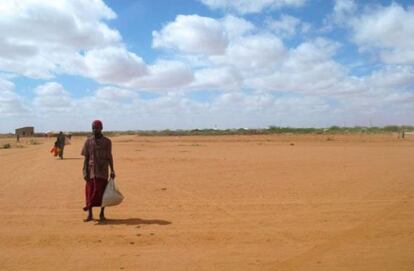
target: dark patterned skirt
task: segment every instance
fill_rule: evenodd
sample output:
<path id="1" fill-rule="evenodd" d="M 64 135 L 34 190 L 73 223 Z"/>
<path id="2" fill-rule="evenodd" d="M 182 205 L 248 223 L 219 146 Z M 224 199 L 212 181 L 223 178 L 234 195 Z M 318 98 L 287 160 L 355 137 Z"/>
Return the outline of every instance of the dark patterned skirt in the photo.
<path id="1" fill-rule="evenodd" d="M 87 205 L 83 208 L 85 211 L 93 207 L 99 207 L 101 206 L 103 194 L 105 190 L 107 184 L 107 180 L 102 178 L 93 178 L 86 182 L 85 188 L 86 204 Z"/>

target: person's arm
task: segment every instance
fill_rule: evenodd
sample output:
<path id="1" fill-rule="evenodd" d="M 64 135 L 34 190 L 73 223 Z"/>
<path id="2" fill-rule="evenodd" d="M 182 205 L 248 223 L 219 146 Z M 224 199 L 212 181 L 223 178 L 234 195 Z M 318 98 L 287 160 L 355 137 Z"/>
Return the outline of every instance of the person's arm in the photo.
<path id="1" fill-rule="evenodd" d="M 83 176 L 85 181 L 89 181 L 90 178 L 89 173 L 89 157 L 87 157 L 85 156 L 83 167 Z"/>
<path id="2" fill-rule="evenodd" d="M 85 181 L 89 181 L 90 177 L 89 170 L 89 154 L 87 150 L 87 141 L 86 141 L 82 150 L 80 154 L 84 156 L 83 171 L 83 176 Z"/>
<path id="3" fill-rule="evenodd" d="M 112 149 L 112 144 L 110 140 L 109 142 L 109 163 L 110 169 L 111 171 L 110 176 L 113 180 L 115 178 L 115 174 L 113 162 Z"/>

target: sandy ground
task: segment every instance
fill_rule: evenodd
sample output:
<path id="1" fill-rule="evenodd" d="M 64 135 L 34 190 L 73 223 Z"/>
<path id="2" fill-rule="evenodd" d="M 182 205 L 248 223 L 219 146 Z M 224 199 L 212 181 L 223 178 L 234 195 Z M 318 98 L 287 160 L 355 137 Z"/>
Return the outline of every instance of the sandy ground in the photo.
<path id="1" fill-rule="evenodd" d="M 108 222 L 100 225 L 97 221 L 83 223 L 84 183 L 81 175 L 82 159 L 79 154 L 85 138 L 74 138 L 71 145 L 66 147 L 64 161 L 53 158 L 49 152 L 54 139 L 36 139 L 38 144 L 21 143 L 22 148 L 0 149 L 0 270 L 400 270 L 414 270 L 414 138 L 398 139 L 394 136 L 285 136 L 154 137 L 122 136 L 112 138 L 117 181 L 126 198 L 122 205 L 107 209 Z M 2 144 L 9 139 L 1 138 Z"/>

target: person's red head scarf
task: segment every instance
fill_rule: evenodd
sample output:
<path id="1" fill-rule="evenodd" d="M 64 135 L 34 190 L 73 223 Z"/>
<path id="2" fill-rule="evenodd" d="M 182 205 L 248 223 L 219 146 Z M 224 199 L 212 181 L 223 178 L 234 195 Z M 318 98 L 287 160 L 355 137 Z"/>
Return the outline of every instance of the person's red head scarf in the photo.
<path id="1" fill-rule="evenodd" d="M 92 124 L 92 128 L 98 128 L 103 129 L 103 125 L 101 121 L 99 120 L 94 120 Z"/>

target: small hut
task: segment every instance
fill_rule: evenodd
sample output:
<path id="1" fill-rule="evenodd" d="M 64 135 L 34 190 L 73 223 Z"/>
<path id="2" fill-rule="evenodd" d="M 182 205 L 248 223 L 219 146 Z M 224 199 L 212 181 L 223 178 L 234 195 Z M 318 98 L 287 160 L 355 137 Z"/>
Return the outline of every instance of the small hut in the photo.
<path id="1" fill-rule="evenodd" d="M 23 128 L 19 128 L 15 129 L 15 132 L 16 136 L 21 137 L 29 137 L 34 136 L 34 127 L 21 127 Z"/>

